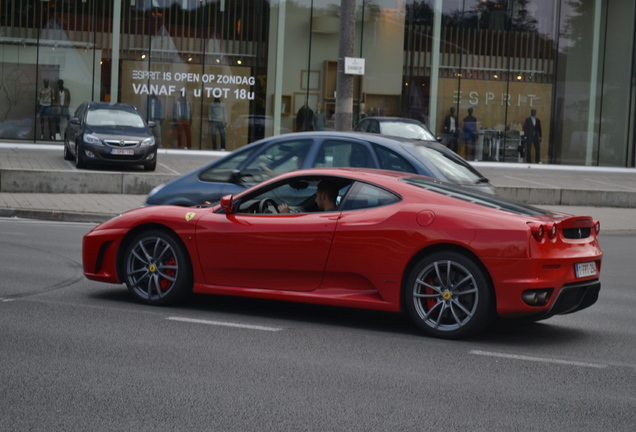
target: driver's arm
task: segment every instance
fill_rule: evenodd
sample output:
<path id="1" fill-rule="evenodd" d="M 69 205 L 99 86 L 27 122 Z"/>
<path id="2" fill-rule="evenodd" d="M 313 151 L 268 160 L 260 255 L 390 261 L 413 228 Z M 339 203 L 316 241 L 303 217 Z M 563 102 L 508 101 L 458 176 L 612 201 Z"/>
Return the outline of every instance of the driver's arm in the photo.
<path id="1" fill-rule="evenodd" d="M 284 203 L 279 205 L 278 206 L 277 208 L 279 213 L 290 213 L 290 209 L 288 204 Z"/>
<path id="2" fill-rule="evenodd" d="M 278 173 L 272 170 L 264 163 L 259 163 L 258 166 L 264 173 L 273 178 L 279 175 Z"/>

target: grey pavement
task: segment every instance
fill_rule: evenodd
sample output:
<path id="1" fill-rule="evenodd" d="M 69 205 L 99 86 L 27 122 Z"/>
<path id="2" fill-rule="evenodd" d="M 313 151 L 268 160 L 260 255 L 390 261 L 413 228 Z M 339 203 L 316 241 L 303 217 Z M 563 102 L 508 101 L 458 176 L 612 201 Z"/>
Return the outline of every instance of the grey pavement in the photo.
<path id="1" fill-rule="evenodd" d="M 156 185 L 182 175 L 226 153 L 209 151 L 160 150 L 157 172 L 147 173 L 138 168 L 77 170 L 72 163 L 62 159 L 62 144 L 41 145 L 17 143 L 0 143 L 0 217 L 15 217 L 64 221 L 101 222 L 125 211 L 143 205 L 148 192 Z M 565 213 L 589 215 L 601 222 L 602 232 L 636 231 L 636 169 L 624 168 L 541 165 L 518 163 L 474 162 L 474 166 L 492 181 L 500 195 L 522 202 Z"/>

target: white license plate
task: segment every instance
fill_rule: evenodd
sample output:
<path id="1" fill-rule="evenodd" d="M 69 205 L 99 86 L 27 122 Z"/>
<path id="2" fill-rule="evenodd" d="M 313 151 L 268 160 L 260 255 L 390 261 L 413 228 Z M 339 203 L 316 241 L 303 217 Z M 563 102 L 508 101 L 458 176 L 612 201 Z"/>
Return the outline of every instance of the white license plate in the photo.
<path id="1" fill-rule="evenodd" d="M 592 276 L 596 275 L 596 267 L 595 262 L 587 262 L 585 263 L 578 263 L 575 265 L 576 275 L 577 278 Z"/>
<path id="2" fill-rule="evenodd" d="M 111 149 L 111 154 L 116 155 L 134 155 L 134 150 L 132 149 Z"/>

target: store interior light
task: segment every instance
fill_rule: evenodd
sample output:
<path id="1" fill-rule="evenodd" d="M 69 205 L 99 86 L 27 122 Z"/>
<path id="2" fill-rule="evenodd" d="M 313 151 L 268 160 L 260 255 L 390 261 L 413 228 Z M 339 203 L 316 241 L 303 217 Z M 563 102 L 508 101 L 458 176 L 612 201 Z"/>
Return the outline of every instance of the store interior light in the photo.
<path id="1" fill-rule="evenodd" d="M 146 54 L 144 53 L 142 53 L 141 58 L 141 59 L 145 59 L 146 58 Z"/>

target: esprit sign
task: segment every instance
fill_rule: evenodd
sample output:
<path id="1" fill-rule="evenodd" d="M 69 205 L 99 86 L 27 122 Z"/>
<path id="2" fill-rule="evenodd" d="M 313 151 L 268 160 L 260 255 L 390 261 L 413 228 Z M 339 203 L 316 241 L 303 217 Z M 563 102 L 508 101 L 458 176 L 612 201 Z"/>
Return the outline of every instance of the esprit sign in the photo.
<path id="1" fill-rule="evenodd" d="M 365 59 L 361 58 L 357 58 L 345 57 L 345 66 L 344 73 L 352 75 L 364 75 L 365 71 Z"/>

